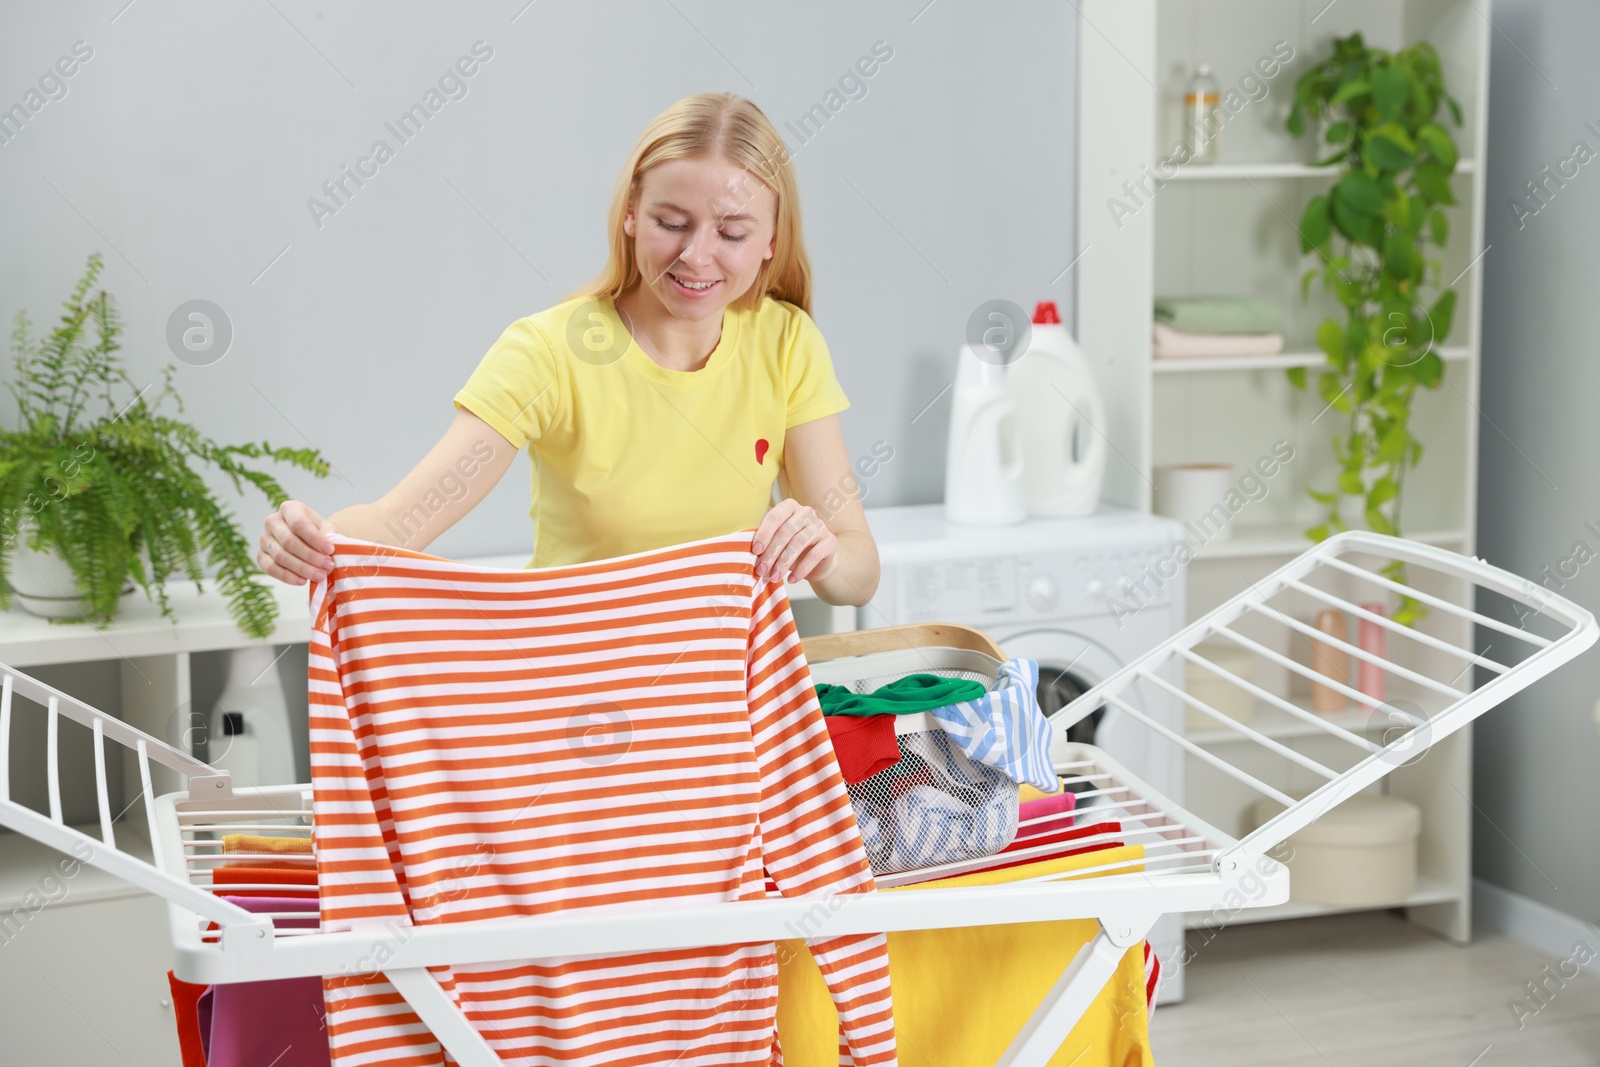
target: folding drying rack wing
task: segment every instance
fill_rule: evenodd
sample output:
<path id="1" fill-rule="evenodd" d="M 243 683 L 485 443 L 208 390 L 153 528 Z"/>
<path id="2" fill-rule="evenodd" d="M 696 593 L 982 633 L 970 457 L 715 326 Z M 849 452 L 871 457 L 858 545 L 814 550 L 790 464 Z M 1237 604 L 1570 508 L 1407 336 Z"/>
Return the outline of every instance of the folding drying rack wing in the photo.
<path id="1" fill-rule="evenodd" d="M 998 885 L 850 895 L 828 901 L 827 935 L 987 924 L 1094 918 L 1100 929 L 1070 962 L 1000 1061 L 1001 1067 L 1044 1067 L 1132 946 L 1166 913 L 1206 911 L 1253 877 L 1257 888 L 1242 906 L 1263 907 L 1288 899 L 1288 871 L 1261 860 L 1279 842 L 1595 643 L 1595 617 L 1570 601 L 1480 560 L 1395 538 L 1349 531 L 1312 547 L 1087 692 L 1052 718 L 1052 763 L 1076 795 L 1078 826 L 1113 819 L 1118 830 L 1073 845 L 1139 844 L 1141 855 Z M 384 927 L 332 933 L 275 923 L 305 914 L 254 914 L 211 893 L 211 872 L 223 832 L 310 834 L 312 814 L 308 784 L 233 790 L 229 774 L 23 673 L 0 664 L 0 823 L 167 900 L 177 976 L 204 984 L 381 970 L 462 1067 L 494 1067 L 502 1062 L 427 970 L 431 966 L 673 949 L 783 939 L 813 924 L 818 900 L 806 898 L 595 909 L 536 917 L 409 928 L 403 938 Z M 1103 706 L 1121 739 L 1142 730 L 1145 745 L 1171 745 L 1285 807 L 1282 812 L 1238 839 L 1218 829 L 1144 783 L 1114 751 L 1066 741 L 1065 729 Z M 812 658 L 854 657 L 854 676 L 995 662 L 993 642 L 960 628 L 934 624 L 807 640 Z M 1193 696 L 1171 679 L 1177 665 L 1203 671 L 1349 754 L 1319 760 Z M 69 825 L 63 816 L 60 759 L 62 725 L 92 735 L 99 836 Z M 14 800 L 10 778 L 13 717 L 36 713 L 45 716 L 46 812 Z M 116 837 L 108 785 L 108 745 L 138 766 L 153 862 Z M 1163 693 L 1234 734 L 1249 758 L 1225 759 L 1149 709 L 1144 693 Z M 1388 699 L 1313 669 L 1296 655 L 1311 640 L 1382 673 L 1391 689 Z M 1325 685 L 1398 729 L 1381 744 L 1350 722 L 1305 708 L 1304 683 Z M 1308 608 L 1332 608 L 1384 632 L 1391 655 L 1319 631 L 1301 618 Z M 1321 783 L 1301 799 L 1272 783 L 1259 766 L 1268 757 Z M 1423 604 L 1430 616 L 1411 628 L 1367 606 L 1377 596 Z M 1222 642 L 1253 657 L 1257 671 L 1234 673 L 1204 657 L 1204 642 Z M 980 867 L 973 861 L 878 879 L 885 888 Z M 152 800 L 153 764 L 186 778 L 187 790 Z M 1496 597 L 1511 607 L 1500 619 L 1477 609 Z M 1008 859 L 1048 854 L 1042 846 L 1007 852 Z"/>

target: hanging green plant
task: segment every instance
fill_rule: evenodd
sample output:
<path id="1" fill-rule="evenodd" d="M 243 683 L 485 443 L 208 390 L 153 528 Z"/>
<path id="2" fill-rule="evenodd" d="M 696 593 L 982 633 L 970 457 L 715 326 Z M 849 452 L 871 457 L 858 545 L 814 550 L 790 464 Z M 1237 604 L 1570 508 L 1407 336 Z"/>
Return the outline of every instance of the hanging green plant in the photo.
<path id="1" fill-rule="evenodd" d="M 1302 253 L 1315 253 L 1318 260 L 1301 278 L 1304 297 L 1317 279 L 1344 309 L 1344 322 L 1330 317 L 1319 323 L 1315 339 L 1327 358 L 1314 383 L 1321 400 L 1347 418 L 1331 442 L 1340 473 L 1330 490 L 1307 489 L 1327 510 L 1326 520 L 1305 531 L 1316 542 L 1349 527 L 1343 513 L 1347 502 L 1358 502 L 1367 527 L 1379 533 L 1399 535 L 1406 474 L 1422 458 L 1422 445 L 1411 433 L 1412 400 L 1418 388 L 1439 388 L 1446 368 L 1436 349 L 1451 331 L 1457 293 L 1441 281 L 1441 263 L 1429 254 L 1449 240 L 1449 220 L 1443 208 L 1456 203 L 1450 180 L 1459 160 L 1456 142 L 1442 120 L 1441 109 L 1460 127 L 1461 107 L 1447 92 L 1434 46 L 1421 40 L 1395 53 L 1367 46 L 1359 33 L 1334 41 L 1332 54 L 1299 77 L 1286 127 L 1296 138 L 1316 130 L 1333 151 L 1316 165 L 1340 168 L 1339 177 L 1327 192 L 1308 201 L 1299 224 Z M 1395 614 L 1396 621 L 1410 623 L 1425 614 L 1421 604 L 1407 597 Z M 1288 371 L 1294 387 L 1308 388 L 1307 367 Z M 1398 579 L 1404 575 L 1403 564 L 1393 563 L 1383 572 Z"/>
<path id="2" fill-rule="evenodd" d="M 150 400 L 135 385 L 116 354 L 123 325 L 111 295 L 103 290 L 89 296 L 103 263 L 96 252 L 68 301 L 60 325 L 41 341 L 31 340 L 29 316 L 19 311 L 12 340 L 16 358 L 14 381 L 6 383 L 20 407 L 17 430 L 0 430 L 0 580 L 12 576 L 12 549 L 24 531 L 33 550 L 54 550 L 70 568 L 84 606 L 75 621 L 102 624 L 115 617 L 128 576 L 159 599 L 162 615 L 176 621 L 162 583 L 179 568 L 203 590 L 202 550 L 218 569 L 217 579 L 237 626 L 252 637 L 267 637 L 275 628 L 277 605 L 271 588 L 259 581 L 252 548 L 188 460 L 197 459 L 223 470 L 241 492 L 248 481 L 279 506 L 288 496 L 271 476 L 246 467 L 237 457 L 267 457 L 325 476 L 330 468 L 315 450 L 276 448 L 267 443 L 220 447 L 189 424 L 155 413 L 162 400 L 170 395 L 182 413 L 182 402 L 172 387 L 173 364 L 164 369 L 165 388 Z M 105 404 L 104 414 L 85 419 L 85 409 L 97 395 Z M 13 588 L 0 581 L 0 608 L 10 608 Z M 113 387 L 127 387 L 128 399 L 114 398 Z"/>

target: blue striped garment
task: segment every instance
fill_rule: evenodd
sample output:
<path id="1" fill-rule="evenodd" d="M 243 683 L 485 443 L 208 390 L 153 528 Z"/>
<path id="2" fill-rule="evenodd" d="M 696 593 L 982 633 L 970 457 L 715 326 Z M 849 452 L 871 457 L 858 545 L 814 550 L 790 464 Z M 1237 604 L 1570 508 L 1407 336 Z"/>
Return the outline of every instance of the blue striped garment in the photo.
<path id="1" fill-rule="evenodd" d="M 981 698 L 931 710 L 927 714 L 938 722 L 954 744 L 970 759 L 1001 771 L 1013 780 L 1053 794 L 1059 790 L 1059 780 L 1050 761 L 1050 727 L 1037 702 L 1038 666 L 1034 660 L 1015 658 L 1002 663 L 995 687 Z"/>

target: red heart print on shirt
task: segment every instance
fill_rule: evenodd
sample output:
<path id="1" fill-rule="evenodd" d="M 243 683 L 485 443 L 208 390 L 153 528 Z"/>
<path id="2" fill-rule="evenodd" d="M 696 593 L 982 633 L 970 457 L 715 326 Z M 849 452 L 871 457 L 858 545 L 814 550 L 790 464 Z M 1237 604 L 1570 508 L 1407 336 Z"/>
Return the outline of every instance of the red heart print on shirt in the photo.
<path id="1" fill-rule="evenodd" d="M 762 464 L 769 447 L 769 442 L 765 439 L 758 439 L 755 443 L 755 454 L 758 464 Z"/>

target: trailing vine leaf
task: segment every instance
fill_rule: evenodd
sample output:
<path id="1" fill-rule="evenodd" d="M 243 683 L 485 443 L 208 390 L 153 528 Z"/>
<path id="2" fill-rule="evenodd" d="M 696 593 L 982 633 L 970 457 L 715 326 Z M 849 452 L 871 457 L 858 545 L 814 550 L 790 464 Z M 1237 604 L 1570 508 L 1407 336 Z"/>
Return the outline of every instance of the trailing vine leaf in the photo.
<path id="1" fill-rule="evenodd" d="M 1338 475 L 1331 490 L 1308 488 L 1311 498 L 1327 508 L 1326 520 L 1306 530 L 1314 541 L 1346 528 L 1344 505 L 1359 501 L 1359 512 L 1370 530 L 1400 534 L 1406 472 L 1420 461 L 1423 446 L 1411 435 L 1411 407 L 1416 389 L 1439 387 L 1446 368 L 1436 349 L 1451 332 L 1456 291 L 1440 284 L 1441 270 L 1431 251 L 1447 244 L 1451 225 L 1444 209 L 1456 203 L 1450 179 L 1460 161 L 1457 144 L 1445 122 L 1461 125 L 1460 107 L 1447 91 L 1437 51 L 1423 40 L 1395 52 L 1368 47 L 1359 33 L 1333 40 L 1330 53 L 1299 75 L 1287 130 L 1296 137 L 1319 128 L 1326 143 L 1341 146 L 1340 173 L 1326 194 L 1310 198 L 1300 218 L 1301 252 L 1318 256 L 1302 280 L 1303 297 L 1316 279 L 1344 310 L 1344 321 L 1323 320 L 1315 334 L 1326 363 L 1316 377 L 1316 393 L 1346 421 L 1331 437 Z M 1424 605 L 1405 597 L 1394 618 L 1409 625 L 1425 613 Z M 1311 375 L 1302 367 L 1289 370 L 1289 381 L 1297 389 L 1310 389 Z M 1390 576 L 1400 581 L 1405 567 L 1396 563 Z"/>
<path id="2" fill-rule="evenodd" d="M 251 637 L 266 637 L 274 631 L 278 607 L 270 587 L 261 583 L 251 547 L 190 461 L 219 468 L 241 492 L 249 483 L 279 506 L 288 496 L 270 475 L 247 466 L 239 458 L 268 458 L 326 476 L 330 466 L 315 450 L 276 448 L 267 443 L 221 446 L 188 424 L 156 412 L 169 397 L 180 414 L 184 407 L 173 386 L 174 364 L 163 368 L 164 389 L 150 398 L 135 385 L 118 356 L 122 323 L 110 293 L 92 291 L 103 261 L 96 252 L 67 302 L 60 326 L 36 342 L 27 315 L 19 312 L 12 335 L 16 372 L 8 386 L 19 406 L 18 430 L 0 430 L 0 579 L 10 574 L 11 550 L 26 530 L 30 548 L 57 551 L 70 569 L 85 609 L 79 619 L 50 621 L 104 624 L 115 616 L 129 578 L 159 603 L 163 616 L 175 620 L 164 584 L 180 572 L 203 590 L 206 561 L 214 566 L 233 621 Z M 12 588 L 0 584 L 0 608 L 10 607 Z M 103 406 L 103 413 L 89 415 L 92 405 Z"/>
<path id="3" fill-rule="evenodd" d="M 1310 200 L 1303 211 L 1299 226 L 1302 254 L 1325 244 L 1330 236 L 1331 226 L 1329 215 L 1329 202 L 1327 196 L 1317 195 Z M 1313 274 L 1308 272 L 1307 279 Z"/>

